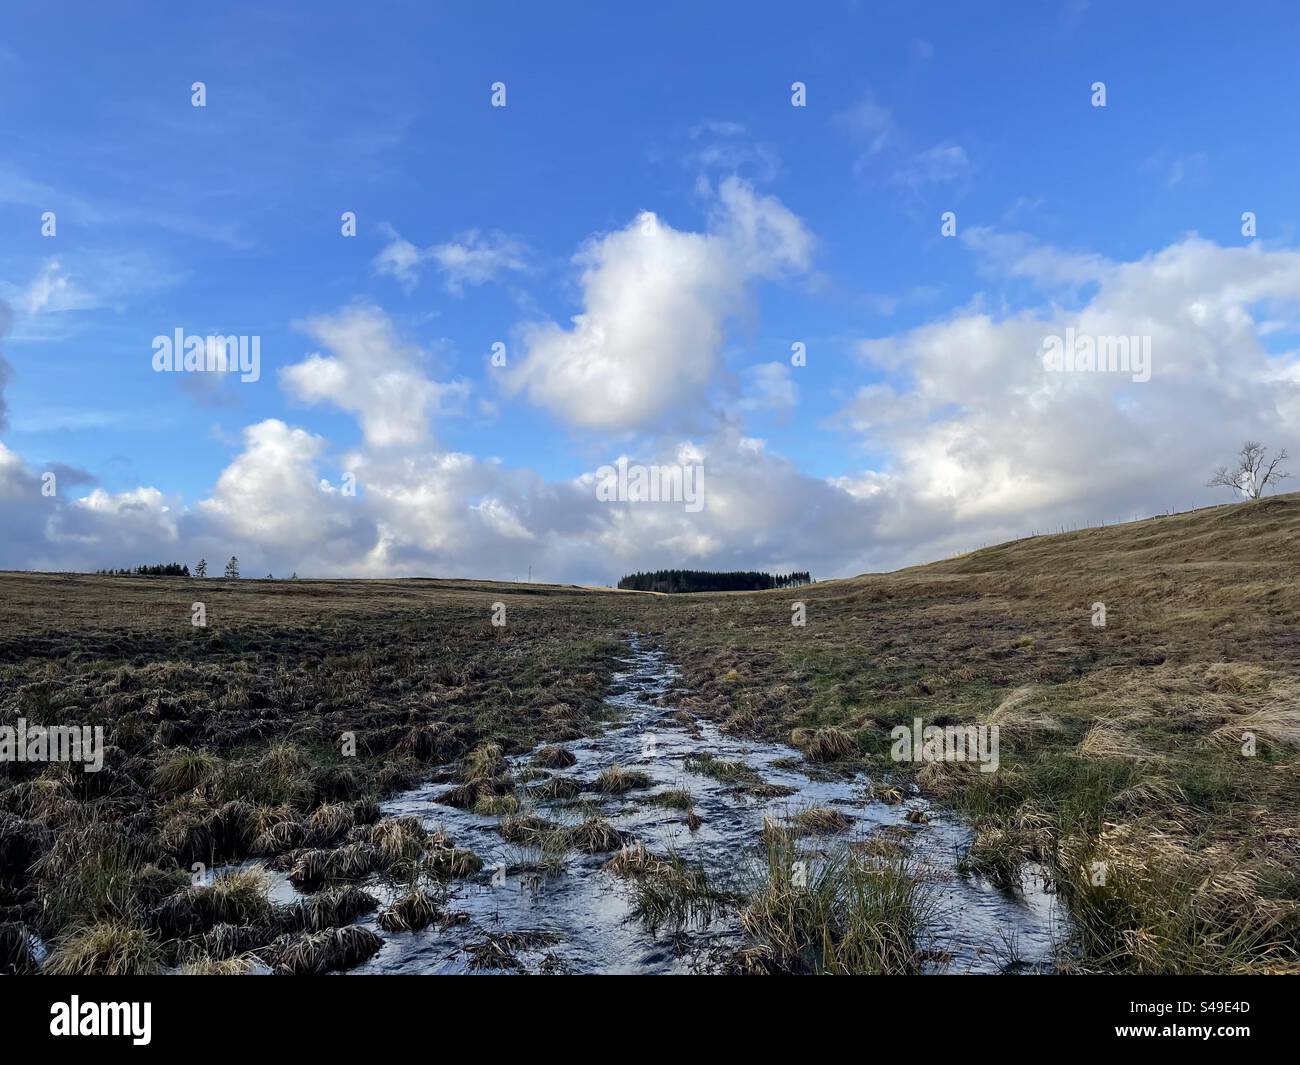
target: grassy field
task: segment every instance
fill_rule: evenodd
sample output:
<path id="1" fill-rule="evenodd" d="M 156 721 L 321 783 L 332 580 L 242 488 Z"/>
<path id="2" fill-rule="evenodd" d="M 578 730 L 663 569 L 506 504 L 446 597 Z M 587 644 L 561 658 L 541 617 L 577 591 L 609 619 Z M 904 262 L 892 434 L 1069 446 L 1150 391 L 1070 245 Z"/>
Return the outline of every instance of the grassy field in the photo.
<path id="1" fill-rule="evenodd" d="M 108 747 L 102 772 L 61 764 L 0 762 L 0 967 L 34 971 L 28 932 L 51 944 L 48 972 L 243 971 L 250 953 L 281 973 L 341 968 L 375 950 L 372 933 L 349 923 L 368 903 L 348 880 L 380 869 L 411 880 L 410 896 L 379 919 L 382 928 L 438 919 L 439 898 L 426 884 L 476 871 L 476 857 L 402 819 L 381 818 L 375 800 L 429 778 L 460 788 L 464 802 L 500 811 L 516 800 L 501 756 L 597 731 L 615 657 L 633 630 L 660 644 L 684 670 L 678 704 L 734 733 L 790 741 L 819 772 L 866 771 L 960 809 L 978 830 L 962 869 L 1015 890 L 1026 862 L 1042 863 L 1074 918 L 1078 939 L 1062 966 L 1083 971 L 1178 972 L 1300 971 L 1300 496 L 1292 496 L 1005 544 L 927 566 L 776 592 L 668 596 L 469 581 L 236 581 L 0 573 L 0 724 L 102 724 Z M 890 760 L 890 728 L 920 718 L 927 724 L 996 723 L 1001 736 L 998 772 L 950 762 L 909 766 Z M 323 890 L 298 907 L 271 904 L 255 871 L 192 884 L 191 869 L 252 857 Z M 746 913 L 772 915 L 777 893 L 770 883 Z M 191 624 L 193 602 L 203 601 L 207 626 Z M 793 604 L 804 603 L 806 625 L 792 625 Z M 492 625 L 494 603 L 504 604 L 505 626 Z"/>

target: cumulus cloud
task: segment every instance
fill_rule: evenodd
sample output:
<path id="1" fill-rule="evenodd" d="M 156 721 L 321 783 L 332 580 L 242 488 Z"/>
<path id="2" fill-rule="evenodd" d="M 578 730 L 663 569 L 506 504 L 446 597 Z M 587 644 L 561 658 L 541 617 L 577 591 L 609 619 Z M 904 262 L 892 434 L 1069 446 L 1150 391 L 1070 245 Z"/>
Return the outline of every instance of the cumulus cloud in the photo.
<path id="1" fill-rule="evenodd" d="M 419 444 L 428 435 L 430 414 L 454 408 L 468 393 L 468 384 L 462 381 L 442 383 L 425 376 L 425 354 L 418 347 L 402 339 L 390 319 L 376 307 L 365 305 L 299 322 L 298 327 L 333 354 L 315 354 L 281 371 L 281 383 L 291 395 L 307 403 L 330 403 L 357 416 L 367 442 L 374 446 Z"/>
<path id="2" fill-rule="evenodd" d="M 239 555 L 246 572 L 327 576 L 429 575 L 519 578 L 531 567 L 537 580 L 606 582 L 631 569 L 653 567 L 809 569 L 820 578 L 891 568 L 1040 530 L 1228 500 L 1203 485 L 1248 437 L 1300 454 L 1300 357 L 1285 344 L 1300 328 L 1300 251 L 1222 246 L 1193 236 L 1133 262 L 1117 262 L 987 232 L 967 242 L 991 278 L 1038 295 L 1012 303 L 996 290 L 926 324 L 860 344 L 861 385 L 839 412 L 838 430 L 856 438 L 864 458 L 837 477 L 817 477 L 729 425 L 695 435 L 661 433 L 628 448 L 632 463 L 703 467 L 704 506 L 600 500 L 597 469 L 620 456 L 592 459 L 585 473 L 558 479 L 431 444 L 423 430 L 431 397 L 408 407 L 373 378 L 396 368 L 409 375 L 399 392 L 420 392 L 420 360 L 375 309 L 356 309 L 318 321 L 317 334 L 331 353 L 292 367 L 286 386 L 355 411 L 367 433 L 357 452 L 336 457 L 323 437 L 274 418 L 254 424 L 204 500 L 188 507 L 153 487 L 41 497 L 38 473 L 0 444 L 0 566 L 79 568 Z M 622 354 L 638 373 L 643 350 L 620 332 L 626 325 L 650 336 L 645 301 L 671 326 L 682 316 L 721 329 L 718 307 L 734 307 L 750 278 L 795 269 L 806 260 L 794 227 L 743 189 L 733 189 L 704 234 L 638 224 L 601 239 L 589 251 L 586 312 L 591 319 L 549 339 L 562 363 L 584 330 L 614 332 L 597 351 Z M 1044 339 L 1071 329 L 1083 334 L 1151 337 L 1152 378 L 1140 384 L 1124 373 L 1047 373 L 1042 361 Z M 785 402 L 790 374 L 777 362 L 750 368 L 742 398 Z M 615 393 L 624 426 L 657 408 Z M 570 376 L 556 395 L 563 411 L 579 402 Z M 597 374 L 588 398 L 593 403 L 613 385 Z M 355 477 L 355 495 L 339 488 L 344 472 Z M 732 261 L 739 247 L 753 257 L 745 268 Z M 718 358 L 708 346 L 690 349 L 697 357 Z M 650 290 L 639 302 L 625 293 Z"/>
<path id="3" fill-rule="evenodd" d="M 77 486 L 90 483 L 93 478 L 82 470 L 56 463 L 39 470 L 29 467 L 18 454 L 0 443 L 0 566 L 42 570 L 91 569 L 157 559 L 157 552 L 170 550 L 178 542 L 178 528 L 173 503 L 156 489 L 143 487 L 115 494 L 98 487 L 81 497 L 76 494 Z"/>
<path id="4" fill-rule="evenodd" d="M 987 234 L 974 242 L 1011 276 L 1029 279 L 1048 292 L 1073 283 L 1087 293 L 1072 310 L 1056 302 L 995 316 L 976 307 L 895 336 L 864 342 L 859 351 L 879 380 L 863 388 L 841 413 L 875 449 L 890 455 L 887 491 L 898 496 L 922 533 L 940 517 L 969 542 L 993 540 L 1054 524 L 1094 522 L 1218 500 L 1204 485 L 1210 470 L 1234 454 L 1243 439 L 1254 438 L 1297 452 L 1296 412 L 1300 409 L 1300 365 L 1294 352 L 1269 350 L 1264 341 L 1276 322 L 1300 326 L 1300 252 L 1224 247 L 1193 236 L 1135 262 L 1116 263 L 1019 241 L 992 241 Z M 1080 335 L 1151 338 L 1151 380 L 1141 384 L 1126 373 L 1047 373 L 1042 362 L 1045 339 L 1069 329 Z"/>
<path id="5" fill-rule="evenodd" d="M 430 263 L 438 270 L 448 291 L 459 295 L 467 285 L 482 285 L 510 272 L 519 272 L 527 269 L 528 249 L 522 241 L 498 232 L 484 233 L 471 229 L 446 242 L 421 248 L 400 236 L 392 227 L 386 227 L 391 239 L 371 263 L 376 274 L 394 277 L 407 292 L 418 286 L 421 270 Z"/>
<path id="6" fill-rule="evenodd" d="M 506 385 L 570 424 L 592 429 L 617 430 L 641 428 L 700 409 L 721 365 L 726 320 L 742 308 L 751 281 L 807 271 L 814 241 L 800 220 L 774 197 L 760 195 L 735 176 L 720 184 L 707 233 L 679 231 L 647 211 L 623 228 L 590 242 L 575 258 L 580 267 L 583 309 L 566 328 L 554 322 L 531 323 L 523 329 L 525 356 L 520 366 L 505 376 Z"/>

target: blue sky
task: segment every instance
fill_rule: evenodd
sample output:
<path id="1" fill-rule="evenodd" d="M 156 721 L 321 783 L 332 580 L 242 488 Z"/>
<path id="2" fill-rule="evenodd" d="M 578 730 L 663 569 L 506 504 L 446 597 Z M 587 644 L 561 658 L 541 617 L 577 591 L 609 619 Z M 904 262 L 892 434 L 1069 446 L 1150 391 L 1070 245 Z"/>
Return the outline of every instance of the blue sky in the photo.
<path id="1" fill-rule="evenodd" d="M 356 454 L 417 469 L 462 454 L 529 482 L 462 484 L 439 515 L 498 506 L 522 524 L 553 577 L 602 581 L 624 562 L 821 566 L 826 576 L 928 557 L 1049 521 L 1099 520 L 1205 502 L 1203 462 L 1254 429 L 1284 445 L 1289 399 L 1261 415 L 1246 399 L 1258 374 L 1290 375 L 1290 250 L 1295 243 L 1294 8 L 1286 4 L 1190 5 L 1177 12 L 1130 4 L 659 4 L 651 14 L 628 5 L 562 4 L 136 5 L 112 15 L 99 4 L 8 4 L 0 27 L 0 296 L 9 307 L 2 441 L 17 477 L 66 470 L 58 515 L 14 519 L 0 566 L 126 564 L 242 538 L 258 562 L 321 572 L 401 573 L 473 566 L 511 576 L 520 558 L 420 542 L 421 516 L 399 534 L 400 550 L 374 553 L 393 517 L 371 513 L 338 544 L 295 558 L 285 529 L 212 527 L 221 478 L 249 448 L 247 429 L 273 421 L 319 438 L 310 473 L 335 481 Z M 1214 365 L 1221 389 L 1196 393 L 1211 410 L 1225 389 L 1240 399 L 1221 429 L 1155 483 L 1078 468 L 1016 470 L 1015 440 L 993 443 L 971 418 L 998 416 L 998 399 L 928 386 L 930 332 L 946 328 L 949 359 L 962 338 L 993 351 L 1018 324 L 1121 307 L 1140 318 L 1142 285 L 1163 283 L 1162 252 L 1194 287 L 1178 298 L 1253 318 L 1246 351 Z M 644 211 L 674 234 L 711 235 L 728 264 L 706 374 L 668 334 L 628 355 L 685 375 L 681 401 L 593 422 L 579 413 L 602 399 L 539 383 L 566 347 L 533 347 L 541 324 L 563 332 L 592 308 L 581 253 L 634 226 Z M 795 514 L 764 513 L 698 528 L 654 518 L 636 533 L 577 521 L 561 497 L 542 500 L 622 453 L 649 460 L 683 445 L 743 456 L 738 440 L 763 440 L 763 454 L 810 492 Z M 281 373 L 328 349 L 319 326 L 360 307 L 413 354 L 412 373 L 438 393 L 404 455 L 370 435 L 345 398 Z M 260 336 L 263 372 L 258 383 L 218 385 L 151 370 L 152 338 L 174 331 Z M 1150 450 L 1195 431 L 1187 371 L 1162 392 L 1091 391 L 1101 423 L 1116 417 Z M 763 267 L 735 228 L 750 210 L 789 238 Z M 118 535 L 108 521 L 126 502 L 167 512 L 157 534 Z M 1225 280 L 1248 249 L 1271 264 L 1258 292 Z M 715 279 L 702 269 L 682 299 L 713 300 Z M 613 327 L 640 306 L 635 290 L 611 300 Z M 75 511 L 93 490 L 103 490 L 93 529 Z M 487 354 L 499 339 L 511 353 L 506 373 L 492 373 Z M 854 406 L 871 386 L 889 387 L 864 420 Z M 602 262 L 609 283 L 642 284 L 615 269 L 613 244 Z M 849 529 L 823 545 L 818 513 Z M 916 458 L 941 448 L 961 476 Z M 892 343 L 893 363 L 863 353 L 872 340 Z M 943 211 L 957 212 L 958 238 L 939 236 Z M 1006 378 L 1008 418 L 1027 390 Z M 808 365 L 788 368 L 793 342 L 807 344 Z M 1257 213 L 1258 238 L 1241 235 L 1242 211 Z M 357 237 L 340 235 L 341 212 L 357 213 Z M 1090 105 L 1092 82 L 1106 82 L 1107 107 Z M 807 84 L 807 107 L 790 106 L 794 81 Z M 41 236 L 44 211 L 56 212 L 57 236 Z M 206 107 L 191 106 L 193 82 L 206 83 Z M 507 107 L 489 104 L 496 81 L 506 83 Z M 406 270 L 385 269 L 401 252 L 417 258 Z M 375 491 L 408 498 L 390 477 Z M 997 338 L 971 329 L 989 315 Z"/>

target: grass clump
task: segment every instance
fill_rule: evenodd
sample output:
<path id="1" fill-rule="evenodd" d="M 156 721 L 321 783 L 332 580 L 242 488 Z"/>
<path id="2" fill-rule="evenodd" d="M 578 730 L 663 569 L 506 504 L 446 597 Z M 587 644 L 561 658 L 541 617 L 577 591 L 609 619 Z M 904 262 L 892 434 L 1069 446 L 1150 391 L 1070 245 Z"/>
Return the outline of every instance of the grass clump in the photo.
<path id="1" fill-rule="evenodd" d="M 228 976 L 249 975 L 252 971 L 257 960 L 249 954 L 221 959 L 204 957 L 191 960 L 180 966 L 177 975 L 190 976 Z"/>
<path id="2" fill-rule="evenodd" d="M 694 799 L 690 791 L 683 787 L 678 787 L 659 792 L 646 797 L 646 801 L 658 806 L 685 811 L 691 810 L 694 805 Z"/>
<path id="3" fill-rule="evenodd" d="M 154 773 L 154 784 L 162 793 L 179 793 L 193 790 L 216 776 L 222 766 L 222 760 L 209 751 L 184 749 L 173 752 L 159 763 Z"/>
<path id="4" fill-rule="evenodd" d="M 464 915 L 448 913 L 444 908 L 441 899 L 433 893 L 422 889 L 417 889 L 395 900 L 379 913 L 377 920 L 379 927 L 389 932 L 399 932 L 419 930 L 435 923 L 446 924 L 462 919 Z"/>
<path id="5" fill-rule="evenodd" d="M 921 971 L 922 953 L 917 944 L 927 922 L 930 905 L 921 880 L 906 860 L 873 860 L 855 855 L 846 849 L 820 859 L 804 853 L 788 840 L 770 841 L 762 879 L 741 911 L 741 925 L 755 941 L 755 948 L 746 954 L 748 964 L 771 972 L 805 974 L 907 974 Z"/>
<path id="6" fill-rule="evenodd" d="M 515 812 L 520 806 L 518 797 L 512 793 L 501 795 L 489 793 L 482 793 L 474 800 L 473 811 L 479 815 L 498 817 Z"/>
<path id="7" fill-rule="evenodd" d="M 715 779 L 755 798 L 779 798 L 793 794 L 796 789 L 765 781 L 755 769 L 738 760 L 724 760 L 708 753 L 689 755 L 683 762 L 688 771 Z"/>
<path id="8" fill-rule="evenodd" d="M 593 816 L 571 829 L 568 834 L 570 844 L 576 849 L 587 854 L 597 854 L 618 850 L 625 843 L 625 836 L 605 820 L 597 816 Z"/>
<path id="9" fill-rule="evenodd" d="M 569 749 L 559 746 L 548 746 L 540 747 L 535 753 L 533 759 L 534 764 L 545 769 L 561 769 L 573 766 L 576 762 L 576 757 Z"/>
<path id="10" fill-rule="evenodd" d="M 675 852 L 660 856 L 650 853 L 641 841 L 620 848 L 619 853 L 604 866 L 607 871 L 631 880 L 633 914 L 656 936 L 660 928 L 667 928 L 676 933 L 689 927 L 706 928 L 720 914 L 734 907 L 739 897 L 714 887 L 702 865 L 688 862 Z"/>
<path id="11" fill-rule="evenodd" d="M 580 783 L 571 778 L 557 775 L 529 789 L 528 794 L 529 798 L 539 802 L 572 800 L 580 794 L 582 789 Z"/>
<path id="12" fill-rule="evenodd" d="M 350 969 L 367 960 L 383 946 L 383 939 L 370 929 L 355 924 L 283 938 L 277 941 L 272 951 L 274 972 L 284 975 L 307 975 Z"/>
<path id="13" fill-rule="evenodd" d="M 615 764 L 602 771 L 596 781 L 596 788 L 600 793 L 608 795 L 620 795 L 632 790 L 649 787 L 654 783 L 650 775 L 642 771 L 628 769 L 622 766 Z"/>
<path id="14" fill-rule="evenodd" d="M 472 876 L 481 870 L 484 864 L 482 859 L 471 850 L 455 847 L 447 843 L 438 842 L 431 846 L 423 861 L 423 869 L 439 880 L 458 879 Z"/>
<path id="15" fill-rule="evenodd" d="M 479 745 L 465 755 L 460 766 L 460 778 L 467 783 L 492 780 L 510 772 L 499 744 L 488 742 Z"/>
<path id="16" fill-rule="evenodd" d="M 45 961 L 43 971 L 49 975 L 68 976 L 127 976 L 156 974 L 162 970 L 161 952 L 157 938 L 145 929 L 118 919 L 96 923 L 74 930 L 58 942 Z"/>
<path id="17" fill-rule="evenodd" d="M 807 835 L 830 835 L 845 831 L 854 824 L 854 819 L 833 807 L 821 806 L 807 809 L 780 820 L 765 817 L 762 833 L 765 842 L 790 841 Z"/>
<path id="18" fill-rule="evenodd" d="M 359 916 L 376 909 L 379 903 L 372 895 L 352 885 L 346 885 L 322 891 L 296 901 L 286 907 L 283 916 L 285 925 L 298 930 L 317 931 L 349 924 Z"/>
<path id="19" fill-rule="evenodd" d="M 813 730 L 795 729 L 790 738 L 792 745 L 800 749 L 809 761 L 827 763 L 843 760 L 857 753 L 859 748 L 850 734 L 835 725 Z"/>

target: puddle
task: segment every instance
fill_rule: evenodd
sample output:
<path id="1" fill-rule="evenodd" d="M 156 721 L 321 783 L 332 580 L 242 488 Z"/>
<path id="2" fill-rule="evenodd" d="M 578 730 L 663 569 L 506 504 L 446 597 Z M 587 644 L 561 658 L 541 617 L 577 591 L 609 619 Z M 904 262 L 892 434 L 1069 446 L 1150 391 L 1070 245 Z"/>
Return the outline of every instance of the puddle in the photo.
<path id="1" fill-rule="evenodd" d="M 1001 972 L 1013 951 L 1020 971 L 1048 970 L 1067 926 L 1054 897 L 1042 891 L 1040 878 L 1027 875 L 1024 895 L 1013 897 L 979 880 L 956 876 L 954 863 L 972 835 L 960 821 L 915 795 L 894 806 L 872 800 L 868 778 L 814 780 L 796 767 L 797 752 L 785 745 L 749 742 L 726 735 L 706 720 L 684 725 L 671 705 L 657 705 L 678 677 L 660 651 L 645 648 L 634 638 L 607 702 L 616 714 L 602 735 L 563 745 L 576 756 L 576 764 L 558 772 L 591 786 L 601 771 L 615 764 L 650 775 L 654 785 L 619 796 L 601 796 L 587 790 L 576 800 L 535 803 L 538 816 L 566 824 L 576 823 L 599 801 L 602 817 L 658 854 L 673 848 L 689 862 L 702 862 L 718 885 L 753 883 L 744 876 L 766 856 L 760 838 L 765 817 L 782 817 L 813 806 L 833 806 L 853 819 L 852 827 L 833 836 L 805 838 L 804 845 L 831 847 L 884 834 L 903 839 L 928 884 L 936 914 L 925 943 L 933 958 L 929 972 Z M 497 829 L 499 819 L 437 803 L 447 784 L 428 784 L 382 803 L 385 816 L 417 815 L 427 828 L 445 827 L 459 847 L 469 847 L 485 860 L 484 872 L 472 880 L 453 882 L 447 908 L 469 915 L 463 924 L 384 936 L 384 947 L 354 973 L 452 973 L 470 971 L 470 948 L 507 933 L 516 933 L 503 944 L 526 972 L 679 973 L 706 970 L 722 953 L 745 942 L 733 914 L 685 937 L 655 936 L 632 917 L 629 884 L 600 868 L 613 854 L 567 853 L 560 869 L 542 874 L 527 870 L 528 849 L 505 842 Z M 703 755 L 750 765 L 765 781 L 793 792 L 777 799 L 751 797 L 729 785 L 686 769 L 686 757 Z M 645 803 L 645 796 L 674 788 L 688 789 L 703 823 L 691 833 L 683 811 Z M 374 881 L 363 886 L 387 903 L 393 893 Z M 929 824 L 907 823 L 908 810 L 926 810 Z M 291 897 L 294 888 L 277 876 L 276 896 Z M 513 769 L 530 765 L 530 754 L 509 759 Z M 514 967 L 505 962 L 489 971 Z"/>

